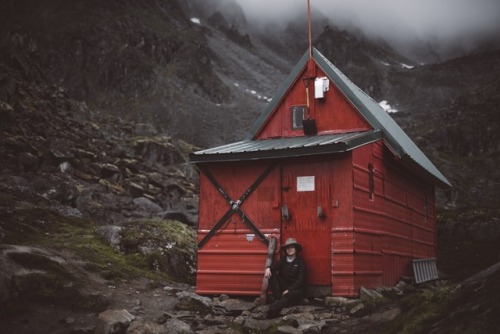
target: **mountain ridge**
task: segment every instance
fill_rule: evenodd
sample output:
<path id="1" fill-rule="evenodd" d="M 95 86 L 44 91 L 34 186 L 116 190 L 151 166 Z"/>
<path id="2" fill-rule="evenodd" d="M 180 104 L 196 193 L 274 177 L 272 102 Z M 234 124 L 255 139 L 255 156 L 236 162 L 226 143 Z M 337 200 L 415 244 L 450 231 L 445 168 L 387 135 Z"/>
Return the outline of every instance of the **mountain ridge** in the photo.
<path id="1" fill-rule="evenodd" d="M 231 0 L 219 1 L 222 7 L 210 9 L 210 2 L 158 1 L 135 0 L 131 2 L 87 0 L 75 3 L 60 0 L 24 1 L 5 0 L 0 3 L 0 211 L 0 242 L 13 243 L 12 230 L 36 239 L 41 232 L 50 244 L 50 226 L 57 217 L 84 225 L 89 222 L 113 232 L 138 219 L 176 220 L 194 230 L 197 222 L 197 174 L 187 157 L 192 151 L 241 139 L 307 48 L 306 19 L 298 19 L 284 27 L 256 32 Z M 353 81 L 377 101 L 385 100 L 397 111 L 391 115 L 452 183 L 455 188 L 437 192 L 438 240 L 438 265 L 444 277 L 458 281 L 498 262 L 500 181 L 499 164 L 500 49 L 494 46 L 458 58 L 422 65 L 408 59 L 383 42 L 371 40 L 358 33 L 337 28 L 326 20 L 316 23 L 313 45 Z M 457 300 L 439 316 L 442 321 L 434 325 L 432 316 L 424 328 L 437 331 L 452 328 L 458 316 L 473 323 L 492 320 L 498 303 L 483 302 L 482 296 L 496 296 L 495 275 L 484 286 L 475 297 L 465 301 L 446 288 L 437 290 L 433 305 L 451 295 Z M 111 280 L 117 269 L 104 258 L 98 272 Z M 472 318 L 462 317 L 464 308 L 474 310 Z M 23 229 L 31 224 L 36 225 L 35 234 Z M 224 3 L 237 14 L 230 18 Z M 166 259 L 158 258 L 149 263 L 153 266 Z M 68 232 L 62 231 L 60 242 L 64 242 Z M 71 236 L 85 243 L 79 234 Z M 416 322 L 423 321 L 418 313 Z M 192 279 L 189 273 L 180 275 Z M 404 327 L 394 327 L 393 333 Z"/>

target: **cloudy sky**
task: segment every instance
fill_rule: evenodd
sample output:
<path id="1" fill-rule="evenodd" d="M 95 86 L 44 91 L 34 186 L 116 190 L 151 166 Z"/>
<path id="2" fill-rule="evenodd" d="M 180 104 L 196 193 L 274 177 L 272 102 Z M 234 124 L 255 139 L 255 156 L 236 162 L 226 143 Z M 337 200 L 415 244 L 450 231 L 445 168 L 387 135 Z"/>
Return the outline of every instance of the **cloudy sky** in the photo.
<path id="1" fill-rule="evenodd" d="M 363 29 L 366 33 L 381 35 L 390 38 L 402 38 L 406 35 L 412 35 L 422 39 L 431 39 L 435 40 L 450 39 L 473 38 L 479 34 L 500 35 L 500 0 L 310 0 L 311 7 L 319 10 L 337 25 L 344 27 L 351 24 Z M 302 12 L 307 16 L 307 0 L 236 0 L 245 11 L 249 21 L 273 21 L 285 19 Z"/>

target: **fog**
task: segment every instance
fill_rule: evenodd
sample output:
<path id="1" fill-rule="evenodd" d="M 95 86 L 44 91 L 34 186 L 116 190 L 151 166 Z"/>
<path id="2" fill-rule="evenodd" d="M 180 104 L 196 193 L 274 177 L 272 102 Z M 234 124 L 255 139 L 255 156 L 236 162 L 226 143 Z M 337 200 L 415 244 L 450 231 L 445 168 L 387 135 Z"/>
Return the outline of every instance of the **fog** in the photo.
<path id="1" fill-rule="evenodd" d="M 376 35 L 392 41 L 400 42 L 406 39 L 418 39 L 435 43 L 447 43 L 452 42 L 466 44 L 472 44 L 483 35 L 499 39 L 500 33 L 500 0 L 343 0 L 310 0 L 312 12 L 320 12 L 331 20 L 333 24 L 342 28 L 356 27 L 362 30 L 367 35 Z M 301 14 L 307 17 L 307 0 L 235 0 L 245 11 L 248 21 L 258 24 L 269 22 L 281 23 Z"/>

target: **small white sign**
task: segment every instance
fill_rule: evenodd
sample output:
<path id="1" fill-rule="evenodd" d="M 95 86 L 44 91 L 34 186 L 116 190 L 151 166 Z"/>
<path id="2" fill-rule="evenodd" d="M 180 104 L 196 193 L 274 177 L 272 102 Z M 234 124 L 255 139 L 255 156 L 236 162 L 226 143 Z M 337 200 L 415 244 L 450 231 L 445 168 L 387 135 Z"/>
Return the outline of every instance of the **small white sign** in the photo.
<path id="1" fill-rule="evenodd" d="M 297 192 L 315 191 L 315 176 L 299 176 L 301 177 L 297 177 Z"/>

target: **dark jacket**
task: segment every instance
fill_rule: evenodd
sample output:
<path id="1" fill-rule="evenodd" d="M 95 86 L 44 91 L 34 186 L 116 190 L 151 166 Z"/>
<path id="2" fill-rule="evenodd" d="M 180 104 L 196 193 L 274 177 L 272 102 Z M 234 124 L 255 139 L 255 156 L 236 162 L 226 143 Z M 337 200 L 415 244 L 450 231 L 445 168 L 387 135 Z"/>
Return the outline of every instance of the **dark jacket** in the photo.
<path id="1" fill-rule="evenodd" d="M 283 290 L 287 290 L 291 291 L 296 290 L 300 290 L 304 291 L 306 287 L 306 267 L 304 262 L 301 258 L 297 256 L 292 262 L 288 263 L 285 256 L 270 266 L 271 271 L 273 276 L 278 272 L 280 284 L 285 285 L 279 287 Z"/>

